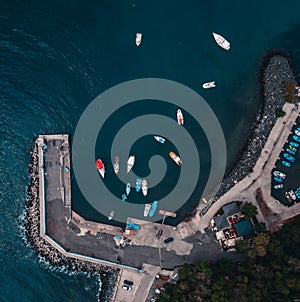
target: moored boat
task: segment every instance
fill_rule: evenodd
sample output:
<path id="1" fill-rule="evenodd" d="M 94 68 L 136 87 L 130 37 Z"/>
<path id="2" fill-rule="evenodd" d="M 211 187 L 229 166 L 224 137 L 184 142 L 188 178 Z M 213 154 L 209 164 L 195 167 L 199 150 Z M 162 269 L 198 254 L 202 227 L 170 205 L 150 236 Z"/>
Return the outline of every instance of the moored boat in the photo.
<path id="1" fill-rule="evenodd" d="M 112 220 L 112 219 L 114 216 L 115 212 L 113 210 L 109 213 L 108 218 L 108 220 Z"/>
<path id="2" fill-rule="evenodd" d="M 142 182 L 142 192 L 144 196 L 146 196 L 148 192 L 148 184 L 146 179 L 143 179 Z"/>
<path id="3" fill-rule="evenodd" d="M 119 173 L 119 156 L 116 156 L 114 159 L 114 165 L 113 163 L 114 173 L 117 174 Z"/>
<path id="4" fill-rule="evenodd" d="M 136 37 L 135 42 L 136 42 L 136 46 L 140 46 L 140 45 L 142 41 L 142 33 L 136 33 Z"/>
<path id="5" fill-rule="evenodd" d="M 214 33 L 213 32 L 213 36 L 217 44 L 222 48 L 226 50 L 229 50 L 230 48 L 230 43 L 222 36 L 218 34 Z"/>
<path id="6" fill-rule="evenodd" d="M 142 180 L 143 179 L 137 179 L 136 182 L 136 192 L 139 192 L 141 188 Z"/>
<path id="7" fill-rule="evenodd" d="M 274 171 L 273 174 L 275 177 L 279 177 L 280 178 L 285 179 L 286 175 L 283 173 L 279 171 Z"/>
<path id="8" fill-rule="evenodd" d="M 288 192 L 285 192 L 285 196 L 288 202 L 292 203 L 293 201 L 290 196 Z"/>
<path id="9" fill-rule="evenodd" d="M 166 140 L 162 137 L 160 136 L 154 136 L 155 140 L 156 140 L 162 144 L 164 144 Z"/>
<path id="10" fill-rule="evenodd" d="M 207 89 L 216 87 L 215 81 L 211 81 L 211 82 L 204 83 L 202 86 L 204 89 Z"/>
<path id="11" fill-rule="evenodd" d="M 152 204 L 151 208 L 149 212 L 149 217 L 153 217 L 153 216 L 155 213 L 158 205 L 158 201 L 154 201 Z"/>
<path id="12" fill-rule="evenodd" d="M 127 195 L 126 194 L 122 194 L 122 202 L 125 202 L 127 199 Z"/>
<path id="13" fill-rule="evenodd" d="M 174 152 L 170 152 L 169 155 L 172 160 L 179 166 L 183 165 L 182 164 L 182 161 L 179 156 L 177 156 Z"/>
<path id="14" fill-rule="evenodd" d="M 292 199 L 292 200 L 296 200 L 297 199 L 295 194 L 293 190 L 291 190 L 288 192 L 290 196 Z"/>
<path id="15" fill-rule="evenodd" d="M 178 125 L 183 125 L 184 123 L 184 118 L 181 110 L 179 108 L 177 111 L 177 117 Z"/>
<path id="16" fill-rule="evenodd" d="M 105 174 L 105 167 L 101 159 L 97 159 L 96 163 L 96 167 L 98 171 L 102 178 L 104 178 Z"/>
<path id="17" fill-rule="evenodd" d="M 140 226 L 136 224 L 131 222 L 127 222 L 126 227 L 127 228 L 137 230 L 141 229 L 140 228 Z"/>
<path id="18" fill-rule="evenodd" d="M 135 162 L 135 156 L 133 155 L 131 155 L 128 160 L 127 163 L 127 173 L 129 173 L 133 166 Z"/>
<path id="19" fill-rule="evenodd" d="M 144 217 L 147 217 L 152 206 L 151 204 L 147 203 L 146 205 L 145 203 L 144 213 Z"/>
<path id="20" fill-rule="evenodd" d="M 290 145 L 296 148 L 299 147 L 299 144 L 294 142 L 290 142 Z"/>
<path id="21" fill-rule="evenodd" d="M 131 186 L 130 183 L 127 183 L 126 188 L 126 193 L 128 196 L 131 190 Z"/>

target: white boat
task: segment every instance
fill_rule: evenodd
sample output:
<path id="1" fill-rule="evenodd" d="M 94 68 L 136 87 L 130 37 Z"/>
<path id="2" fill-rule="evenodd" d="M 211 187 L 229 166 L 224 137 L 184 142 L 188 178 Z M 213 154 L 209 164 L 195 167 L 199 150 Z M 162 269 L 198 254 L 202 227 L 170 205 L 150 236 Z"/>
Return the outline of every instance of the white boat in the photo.
<path id="1" fill-rule="evenodd" d="M 133 155 L 131 156 L 130 156 L 127 162 L 127 173 L 129 173 L 133 166 L 135 162 L 135 156 Z"/>
<path id="2" fill-rule="evenodd" d="M 288 192 L 290 196 L 292 199 L 292 200 L 296 200 L 297 199 L 295 194 L 293 190 L 291 190 Z"/>
<path id="3" fill-rule="evenodd" d="M 98 171 L 102 178 L 104 178 L 105 174 L 105 167 L 101 159 L 97 159 L 96 163 L 96 167 Z"/>
<path id="4" fill-rule="evenodd" d="M 147 217 L 152 206 L 151 204 L 147 203 L 146 205 L 145 203 L 144 213 L 144 217 Z"/>
<path id="5" fill-rule="evenodd" d="M 113 163 L 114 173 L 117 174 L 119 173 L 119 156 L 116 156 L 114 159 L 114 165 Z"/>
<path id="6" fill-rule="evenodd" d="M 115 213 L 114 211 L 111 211 L 108 216 L 108 220 L 112 220 L 113 217 Z"/>
<path id="7" fill-rule="evenodd" d="M 211 82 L 204 83 L 202 86 L 204 89 L 207 89 L 216 87 L 215 81 L 211 81 Z"/>
<path id="8" fill-rule="evenodd" d="M 143 179 L 142 182 L 142 192 L 144 196 L 146 196 L 148 192 L 148 184 L 146 179 Z"/>
<path id="9" fill-rule="evenodd" d="M 162 144 L 164 144 L 166 140 L 167 139 L 165 139 L 162 137 L 158 136 L 154 136 L 155 140 L 156 140 Z"/>
<path id="10" fill-rule="evenodd" d="M 277 177 L 284 179 L 286 178 L 286 175 L 283 173 L 279 171 L 274 171 L 273 174 L 276 178 Z"/>
<path id="11" fill-rule="evenodd" d="M 218 34 L 214 33 L 213 32 L 213 36 L 217 44 L 222 48 L 226 50 L 229 50 L 230 48 L 230 43 L 222 36 Z"/>
<path id="12" fill-rule="evenodd" d="M 131 190 L 131 186 L 130 183 L 127 183 L 126 188 L 126 193 L 128 196 Z"/>
<path id="13" fill-rule="evenodd" d="M 181 110 L 179 108 L 177 111 L 177 117 L 178 125 L 183 125 L 184 121 L 183 115 Z"/>
<path id="14" fill-rule="evenodd" d="M 172 160 L 179 166 L 183 165 L 182 164 L 182 161 L 179 156 L 177 156 L 174 152 L 170 152 L 169 155 Z"/>
<path id="15" fill-rule="evenodd" d="M 142 33 L 136 33 L 136 37 L 135 42 L 136 42 L 136 46 L 139 46 L 141 44 L 142 40 Z"/>

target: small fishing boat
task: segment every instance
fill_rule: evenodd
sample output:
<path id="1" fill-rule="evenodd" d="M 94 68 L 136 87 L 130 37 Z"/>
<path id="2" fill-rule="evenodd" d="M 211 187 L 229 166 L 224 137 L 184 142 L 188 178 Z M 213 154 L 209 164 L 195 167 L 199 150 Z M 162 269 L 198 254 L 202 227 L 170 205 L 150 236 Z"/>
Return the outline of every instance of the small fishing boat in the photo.
<path id="1" fill-rule="evenodd" d="M 276 178 L 277 177 L 284 179 L 286 178 L 286 174 L 283 173 L 279 171 L 274 171 L 273 174 Z"/>
<path id="2" fill-rule="evenodd" d="M 277 182 L 282 183 L 283 181 L 283 179 L 282 178 L 274 177 L 274 180 Z"/>
<path id="3" fill-rule="evenodd" d="M 287 167 L 291 167 L 291 163 L 286 161 L 282 161 L 281 163 L 285 166 Z"/>
<path id="4" fill-rule="evenodd" d="M 162 138 L 164 137 L 158 136 L 154 136 L 155 140 L 162 144 L 164 144 L 166 140 L 167 139 Z"/>
<path id="5" fill-rule="evenodd" d="M 289 145 L 289 149 L 295 152 L 297 151 L 297 149 L 291 145 Z"/>
<path id="6" fill-rule="evenodd" d="M 126 193 L 128 196 L 131 190 L 131 186 L 130 183 L 127 183 L 126 188 Z"/>
<path id="7" fill-rule="evenodd" d="M 142 41 L 142 33 L 136 33 L 136 39 L 135 40 L 137 48 L 139 45 L 140 47 L 140 45 Z"/>
<path id="8" fill-rule="evenodd" d="M 135 162 L 135 156 L 133 155 L 131 156 L 130 156 L 127 162 L 127 173 L 129 173 L 133 166 Z"/>
<path id="9" fill-rule="evenodd" d="M 290 196 L 288 192 L 285 192 L 285 196 L 288 202 L 290 203 L 294 202 L 293 201 Z"/>
<path id="10" fill-rule="evenodd" d="M 293 139 L 297 142 L 300 142 L 300 137 L 296 135 L 293 135 Z"/>
<path id="11" fill-rule="evenodd" d="M 300 136 L 300 132 L 297 128 L 295 131 L 294 129 L 294 133 L 298 136 Z"/>
<path id="12" fill-rule="evenodd" d="M 96 167 L 98 171 L 102 178 L 104 178 L 105 174 L 105 167 L 101 159 L 98 159 L 96 162 Z"/>
<path id="13" fill-rule="evenodd" d="M 183 125 L 184 124 L 184 120 L 182 112 L 179 108 L 177 111 L 177 117 L 178 125 Z"/>
<path id="14" fill-rule="evenodd" d="M 117 174 L 119 173 L 119 156 L 116 156 L 114 159 L 114 165 L 113 163 L 114 173 Z"/>
<path id="15" fill-rule="evenodd" d="M 215 40 L 218 45 L 222 48 L 226 50 L 229 50 L 230 48 L 230 43 L 222 36 L 218 34 L 214 33 L 212 33 Z"/>
<path id="16" fill-rule="evenodd" d="M 292 199 L 292 200 L 296 200 L 297 198 L 293 190 L 291 190 L 288 192 L 290 196 Z"/>
<path id="17" fill-rule="evenodd" d="M 204 83 L 202 86 L 204 89 L 207 89 L 216 87 L 215 81 L 211 81 L 211 82 Z"/>
<path id="18" fill-rule="evenodd" d="M 127 222 L 126 227 L 126 228 L 130 229 L 139 230 L 140 228 L 140 226 L 136 224 L 131 222 Z"/>
<path id="19" fill-rule="evenodd" d="M 144 217 L 147 217 L 152 206 L 151 204 L 147 203 L 146 205 L 145 203 L 144 213 Z"/>
<path id="20" fill-rule="evenodd" d="M 182 161 L 179 156 L 177 156 L 174 152 L 170 152 L 169 155 L 172 160 L 179 166 L 183 165 L 182 164 Z"/>
<path id="21" fill-rule="evenodd" d="M 127 199 L 127 195 L 126 194 L 122 194 L 122 202 L 125 202 Z"/>
<path id="22" fill-rule="evenodd" d="M 290 145 L 296 148 L 299 147 L 299 144 L 294 142 L 290 142 Z"/>
<path id="23" fill-rule="evenodd" d="M 286 148 L 286 150 L 289 154 L 294 155 L 295 155 L 295 152 L 292 150 L 288 148 Z"/>
<path id="24" fill-rule="evenodd" d="M 112 219 L 114 216 L 115 212 L 113 210 L 109 213 L 108 218 L 108 220 L 112 220 Z"/>
<path id="25" fill-rule="evenodd" d="M 295 158 L 292 156 L 286 153 L 283 154 L 283 155 L 288 161 L 293 162 L 295 161 Z"/>
<path id="26" fill-rule="evenodd" d="M 152 204 L 151 208 L 149 212 L 149 217 L 153 217 L 156 211 L 158 205 L 158 201 L 154 201 Z"/>
<path id="27" fill-rule="evenodd" d="M 144 196 L 146 196 L 148 192 L 148 184 L 146 179 L 143 179 L 142 182 L 142 192 Z"/>
<path id="28" fill-rule="evenodd" d="M 136 182 L 136 192 L 139 192 L 141 188 L 142 180 L 143 179 L 137 179 Z"/>
<path id="29" fill-rule="evenodd" d="M 283 184 L 278 184 L 274 186 L 274 189 L 279 189 L 283 188 Z"/>

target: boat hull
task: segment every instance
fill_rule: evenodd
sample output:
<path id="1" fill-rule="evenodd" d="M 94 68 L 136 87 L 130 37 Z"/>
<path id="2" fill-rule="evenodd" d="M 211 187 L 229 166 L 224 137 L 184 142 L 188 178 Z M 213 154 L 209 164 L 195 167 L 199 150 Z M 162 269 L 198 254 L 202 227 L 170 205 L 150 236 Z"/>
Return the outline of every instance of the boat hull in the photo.
<path id="1" fill-rule="evenodd" d="M 170 152 L 169 155 L 172 160 L 179 166 L 183 165 L 182 164 L 182 161 L 179 156 L 177 156 L 174 152 Z"/>
<path id="2" fill-rule="evenodd" d="M 178 125 L 183 125 L 184 124 L 184 120 L 182 112 L 179 108 L 177 111 L 177 119 Z"/>
<path id="3" fill-rule="evenodd" d="M 149 212 L 152 206 L 151 204 L 146 204 L 144 210 L 144 217 L 147 217 L 149 214 Z"/>
<path id="4" fill-rule="evenodd" d="M 142 192 L 144 196 L 146 196 L 148 192 L 148 184 L 146 180 L 144 178 L 142 181 Z"/>
<path id="5" fill-rule="evenodd" d="M 127 162 L 127 172 L 128 174 L 131 170 L 135 162 L 135 156 L 130 156 Z"/>
<path id="6" fill-rule="evenodd" d="M 158 204 L 158 202 L 156 201 L 154 201 L 149 212 L 149 217 L 153 217 L 156 211 Z"/>

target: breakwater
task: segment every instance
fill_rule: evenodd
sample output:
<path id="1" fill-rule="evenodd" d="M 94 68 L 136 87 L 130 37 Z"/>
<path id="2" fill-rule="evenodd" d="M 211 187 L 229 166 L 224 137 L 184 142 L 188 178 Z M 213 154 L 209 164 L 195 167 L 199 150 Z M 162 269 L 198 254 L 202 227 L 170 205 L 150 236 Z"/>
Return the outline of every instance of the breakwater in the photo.
<path id="1" fill-rule="evenodd" d="M 27 238 L 34 251 L 40 256 L 49 261 L 52 265 L 59 266 L 66 268 L 71 272 L 81 272 L 90 274 L 95 276 L 99 276 L 102 282 L 101 290 L 99 289 L 98 301 L 111 301 L 115 284 L 116 284 L 119 270 L 115 268 L 110 267 L 91 262 L 78 259 L 71 257 L 67 257 L 51 245 L 40 233 L 40 218 L 39 181 L 39 173 L 38 156 L 37 145 L 35 144 L 33 149 L 30 153 L 31 158 L 31 162 L 29 166 L 29 170 L 31 178 L 29 187 L 28 188 L 28 199 L 26 205 L 26 216 L 25 229 Z"/>
<path id="2" fill-rule="evenodd" d="M 286 101 L 287 83 L 291 82 L 296 84 L 296 79 L 294 73 L 294 69 L 289 55 L 280 50 L 272 50 L 263 57 L 258 72 L 258 96 L 260 100 L 260 108 L 255 121 L 250 130 L 247 142 L 239 155 L 237 160 L 231 169 L 226 174 L 218 191 L 211 202 L 207 206 L 202 209 L 201 214 L 205 214 L 213 202 L 214 202 L 228 191 L 238 182 L 252 172 L 270 133 L 270 132 L 278 117 L 276 115 L 276 109 L 281 109 Z"/>

